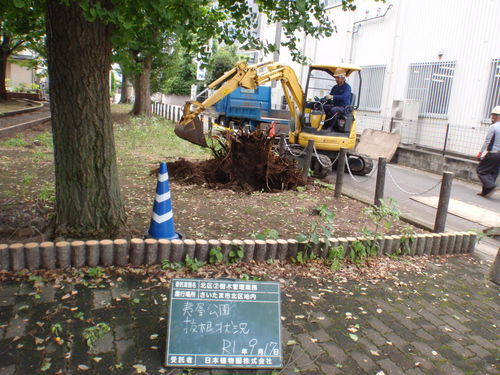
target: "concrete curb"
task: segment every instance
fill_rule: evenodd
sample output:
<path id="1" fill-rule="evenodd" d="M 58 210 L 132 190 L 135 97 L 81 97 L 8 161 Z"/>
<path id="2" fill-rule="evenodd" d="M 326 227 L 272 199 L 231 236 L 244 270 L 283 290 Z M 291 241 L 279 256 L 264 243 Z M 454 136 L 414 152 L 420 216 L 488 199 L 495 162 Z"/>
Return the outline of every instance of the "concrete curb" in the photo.
<path id="1" fill-rule="evenodd" d="M 0 129 L 0 136 L 4 136 L 14 134 L 25 129 L 44 123 L 51 120 L 51 116 L 50 116 L 34 120 L 27 122 L 19 124 L 13 125 L 9 127 Z"/>
<path id="2" fill-rule="evenodd" d="M 32 112 L 40 109 L 44 107 L 44 103 L 43 102 L 39 102 L 27 99 L 23 99 L 28 102 L 34 104 L 34 106 L 29 108 L 22 109 L 13 111 L 3 112 L 3 113 L 0 117 L 5 117 L 20 114 Z"/>
<path id="3" fill-rule="evenodd" d="M 377 239 L 361 237 L 335 238 L 329 239 L 330 247 L 323 241 L 318 244 L 304 242 L 298 243 L 295 239 L 263 240 L 186 240 L 145 239 L 134 238 L 129 241 L 122 239 L 115 240 L 56 242 L 0 244 L 0 270 L 9 271 L 48 269 L 90 266 L 124 266 L 128 264 L 135 266 L 160 264 L 164 261 L 181 262 L 188 256 L 205 262 L 209 260 L 211 250 L 216 249 L 222 253 L 226 261 L 231 251 L 243 250 L 241 261 L 245 262 L 295 258 L 298 252 L 309 255 L 314 254 L 319 258 L 327 258 L 329 250 L 335 246 L 343 246 L 348 257 L 351 249 L 362 244 L 367 247 L 377 243 L 378 255 L 409 255 L 414 256 L 471 253 L 476 245 L 477 237 L 476 232 L 454 232 L 434 234 L 417 234 L 412 240 L 398 236 L 385 236 Z"/>

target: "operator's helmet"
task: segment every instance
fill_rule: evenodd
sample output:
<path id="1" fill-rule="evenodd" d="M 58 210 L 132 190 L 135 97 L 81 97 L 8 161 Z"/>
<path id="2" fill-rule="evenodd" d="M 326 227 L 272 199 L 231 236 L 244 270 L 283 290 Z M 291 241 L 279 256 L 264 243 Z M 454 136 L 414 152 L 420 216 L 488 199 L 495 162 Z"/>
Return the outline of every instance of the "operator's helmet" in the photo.
<path id="1" fill-rule="evenodd" d="M 493 114 L 496 115 L 500 115 L 500 106 L 497 106 L 493 108 L 491 112 L 492 116 Z"/>

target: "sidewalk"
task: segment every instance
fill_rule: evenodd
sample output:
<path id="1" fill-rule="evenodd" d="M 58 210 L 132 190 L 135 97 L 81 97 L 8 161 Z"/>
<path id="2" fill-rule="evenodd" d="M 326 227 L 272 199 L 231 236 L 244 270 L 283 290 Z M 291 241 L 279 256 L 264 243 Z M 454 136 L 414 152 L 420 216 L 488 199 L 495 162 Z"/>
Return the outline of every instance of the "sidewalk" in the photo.
<path id="1" fill-rule="evenodd" d="M 498 374 L 500 297 L 498 286 L 488 281 L 486 276 L 490 265 L 467 256 L 432 259 L 424 271 L 398 271 L 388 267 L 396 261 L 387 261 L 385 267 L 387 279 L 378 282 L 370 278 L 358 281 L 347 281 L 340 272 L 334 277 L 325 277 L 325 272 L 311 264 L 302 268 L 303 274 L 283 272 L 288 277 L 279 276 L 282 287 L 282 341 L 284 369 L 274 373 L 320 375 L 349 374 Z M 168 308 L 168 287 L 164 280 L 142 271 L 133 273 L 118 274 L 100 279 L 90 278 L 81 271 L 68 272 L 68 279 L 51 284 L 31 276 L 31 281 L 5 281 L 0 284 L 0 375 L 52 374 L 181 374 L 182 370 L 163 368 Z M 95 342 L 95 348 L 90 351 L 83 339 L 83 330 L 99 323 L 105 323 L 111 330 Z M 196 370 L 188 374 L 216 375 L 233 374 L 271 374 L 271 370 Z M 406 267 L 415 267 L 420 261 L 409 259 L 395 262 Z M 267 265 L 269 274 L 282 269 L 279 264 Z M 213 267 L 205 276 L 213 277 L 217 269 Z M 60 325 L 59 339 L 55 337 L 54 327 Z M 354 268 L 350 271 L 355 275 L 360 272 Z"/>
<path id="2" fill-rule="evenodd" d="M 410 199 L 410 193 L 418 193 L 423 192 L 434 186 L 432 190 L 420 196 L 439 196 L 441 175 L 438 175 L 423 171 L 392 164 L 387 165 L 386 180 L 384 190 L 384 197 L 396 199 L 403 216 L 425 227 L 429 230 L 433 230 L 436 213 L 437 209 Z M 500 189 L 490 198 L 479 197 L 475 194 L 481 189 L 479 185 L 465 182 L 454 178 L 452 185 L 451 198 L 481 208 L 487 209 L 496 212 L 500 212 Z M 345 173 L 342 193 L 367 203 L 373 204 L 376 179 L 376 173 L 372 176 L 354 176 L 356 182 L 349 174 Z M 474 230 L 481 232 L 487 228 L 480 224 L 452 214 L 448 214 L 446 224 L 446 231 L 463 231 Z M 476 253 L 481 259 L 492 261 L 496 255 L 500 244 L 500 240 L 484 237 L 476 248 Z M 335 184 L 335 173 L 326 177 L 331 183 Z M 399 186 L 394 183 L 393 178 Z"/>

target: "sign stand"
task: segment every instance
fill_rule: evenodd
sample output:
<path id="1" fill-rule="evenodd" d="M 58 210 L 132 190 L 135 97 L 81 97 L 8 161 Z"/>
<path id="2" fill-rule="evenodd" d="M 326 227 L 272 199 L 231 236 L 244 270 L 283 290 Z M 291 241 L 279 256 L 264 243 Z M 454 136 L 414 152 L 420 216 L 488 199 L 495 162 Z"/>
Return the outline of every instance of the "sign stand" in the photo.
<path id="1" fill-rule="evenodd" d="M 202 368 L 256 368 L 277 369 L 282 367 L 281 334 L 280 288 L 278 282 L 272 282 L 189 279 L 173 279 L 171 285 L 165 367 Z"/>

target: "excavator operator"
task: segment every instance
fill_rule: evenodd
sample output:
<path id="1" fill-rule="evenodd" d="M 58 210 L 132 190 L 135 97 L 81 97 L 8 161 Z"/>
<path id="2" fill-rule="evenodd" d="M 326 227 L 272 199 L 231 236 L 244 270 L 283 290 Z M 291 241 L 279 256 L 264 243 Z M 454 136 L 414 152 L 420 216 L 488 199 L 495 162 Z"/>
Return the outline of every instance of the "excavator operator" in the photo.
<path id="1" fill-rule="evenodd" d="M 325 122 L 329 122 L 333 123 L 332 119 L 333 119 L 339 114 L 345 112 L 345 107 L 351 105 L 352 95 L 352 91 L 350 85 L 346 81 L 346 72 L 342 70 L 338 70 L 334 75 L 336 83 L 331 89 L 330 94 L 325 96 L 326 102 L 324 105 L 324 108 L 327 120 Z"/>

